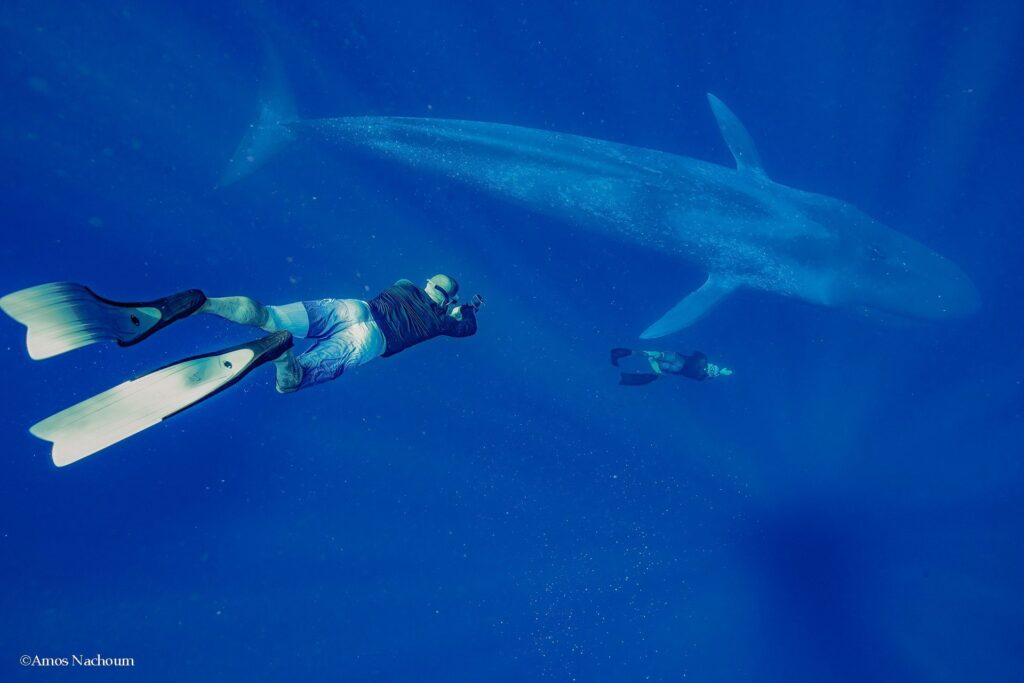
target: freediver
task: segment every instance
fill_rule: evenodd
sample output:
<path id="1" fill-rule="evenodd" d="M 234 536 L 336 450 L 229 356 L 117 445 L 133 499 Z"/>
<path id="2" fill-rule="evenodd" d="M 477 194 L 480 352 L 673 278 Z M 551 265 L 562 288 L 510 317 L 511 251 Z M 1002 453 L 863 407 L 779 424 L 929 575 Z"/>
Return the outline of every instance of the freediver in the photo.
<path id="1" fill-rule="evenodd" d="M 468 304 L 458 305 L 458 282 L 448 275 L 438 274 L 428 279 L 423 289 L 404 278 L 368 301 L 356 299 L 327 299 L 297 302 L 280 306 L 265 306 L 246 296 L 208 298 L 197 313 L 209 313 L 239 324 L 258 327 L 268 332 L 289 331 L 294 337 L 315 339 L 312 348 L 296 356 L 290 348 L 275 360 L 278 392 L 288 393 L 336 379 L 347 369 L 362 365 L 378 357 L 389 357 L 420 343 L 439 336 L 470 337 L 477 331 L 476 314 L 484 302 L 483 297 L 477 293 Z"/>
<path id="2" fill-rule="evenodd" d="M 197 288 L 150 302 L 128 303 L 107 300 L 81 284 L 61 282 L 32 287 L 0 298 L 0 309 L 28 328 L 26 341 L 30 357 L 38 361 L 103 340 L 130 347 L 176 321 L 198 313 L 212 314 L 239 324 L 258 327 L 272 334 L 262 338 L 218 351 L 187 358 L 121 384 L 37 423 L 29 431 L 54 443 L 52 458 L 59 467 L 71 463 L 131 436 L 233 385 L 260 364 L 273 361 L 276 369 L 276 387 L 279 393 L 289 393 L 333 380 L 346 371 L 380 357 L 389 357 L 438 336 L 467 337 L 477 333 L 476 315 L 484 303 L 482 295 L 474 295 L 468 303 L 459 304 L 457 280 L 442 273 L 429 278 L 422 288 L 403 278 L 371 299 L 321 299 L 268 307 L 246 296 L 208 297 Z M 293 352 L 293 338 L 312 339 L 314 344 L 300 355 Z"/>
<path id="3" fill-rule="evenodd" d="M 620 385 L 637 386 L 648 384 L 667 374 L 677 375 L 699 381 L 733 375 L 732 370 L 709 362 L 707 356 L 699 351 L 689 355 L 668 351 L 639 351 L 626 348 L 613 348 L 611 352 L 611 364 L 616 367 L 620 367 L 620 360 L 635 354 L 645 359 L 653 372 L 620 372 Z"/>

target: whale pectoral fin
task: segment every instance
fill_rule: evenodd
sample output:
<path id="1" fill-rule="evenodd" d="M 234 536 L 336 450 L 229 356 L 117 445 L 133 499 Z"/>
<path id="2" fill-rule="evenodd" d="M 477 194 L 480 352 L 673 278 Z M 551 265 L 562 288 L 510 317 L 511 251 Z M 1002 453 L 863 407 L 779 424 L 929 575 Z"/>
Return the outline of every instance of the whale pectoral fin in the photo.
<path id="1" fill-rule="evenodd" d="M 767 178 L 758 153 L 753 141 L 750 135 L 736 115 L 720 100 L 709 92 L 707 95 L 711 108 L 726 142 L 735 159 L 738 171 L 751 173 L 762 178 Z"/>
<path id="2" fill-rule="evenodd" d="M 694 323 L 722 299 L 736 288 L 735 281 L 712 274 L 708 278 L 704 285 L 687 296 L 640 335 L 640 339 L 651 339 L 665 336 L 682 329 Z"/>

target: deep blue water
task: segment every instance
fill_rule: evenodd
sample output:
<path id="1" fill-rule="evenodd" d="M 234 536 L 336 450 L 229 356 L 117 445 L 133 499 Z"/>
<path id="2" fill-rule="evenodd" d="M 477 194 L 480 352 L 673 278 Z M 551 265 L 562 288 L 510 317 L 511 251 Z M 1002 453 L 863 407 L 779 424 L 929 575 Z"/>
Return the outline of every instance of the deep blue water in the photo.
<path id="1" fill-rule="evenodd" d="M 19 655 L 134 657 L 135 669 L 99 672 L 94 680 L 789 681 L 1015 681 L 1024 678 L 1022 335 L 1020 298 L 1024 10 L 1019 3 L 866 3 L 819 1 L 788 3 L 437 2 L 5 3 L 0 12 L 0 293 L 52 280 L 80 281 L 113 298 L 144 300 L 190 287 L 279 303 L 311 298 L 369 296 L 397 280 L 447 271 L 489 299 L 476 338 L 435 341 L 308 391 L 279 397 L 267 368 L 207 404 L 72 466 L 57 470 L 28 426 L 67 405 L 168 361 L 253 338 L 253 332 L 207 317 L 183 321 L 136 348 L 95 346 L 43 362 L 29 360 L 17 324 L 0 319 L 0 680 L 71 679 L 75 673 L 19 667 Z M 731 164 L 703 94 L 722 96 L 746 123 L 774 180 L 845 199 L 953 259 L 982 291 L 982 310 L 969 320 L 940 323 L 880 321 L 753 292 L 732 297 L 700 323 L 658 346 L 704 352 L 737 370 L 727 382 L 663 381 L 635 391 L 617 386 L 606 349 L 637 344 L 636 336 L 705 276 L 431 176 L 310 145 L 298 145 L 243 182 L 217 191 L 216 180 L 257 108 L 269 44 L 278 54 L 302 116 L 403 115 L 488 120 L 577 133 Z"/>

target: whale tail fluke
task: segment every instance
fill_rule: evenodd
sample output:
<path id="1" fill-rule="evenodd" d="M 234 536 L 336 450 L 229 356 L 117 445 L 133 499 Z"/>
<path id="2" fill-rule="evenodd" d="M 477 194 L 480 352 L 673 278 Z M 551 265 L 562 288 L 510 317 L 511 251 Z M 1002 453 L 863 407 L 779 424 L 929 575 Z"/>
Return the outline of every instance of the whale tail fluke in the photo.
<path id="1" fill-rule="evenodd" d="M 283 72 L 277 60 L 270 57 L 268 64 L 269 86 L 264 88 L 261 100 L 259 116 L 249 127 L 228 163 L 216 187 L 223 187 L 234 183 L 252 173 L 284 147 L 294 136 L 288 124 L 298 120 L 292 97 L 283 76 Z"/>

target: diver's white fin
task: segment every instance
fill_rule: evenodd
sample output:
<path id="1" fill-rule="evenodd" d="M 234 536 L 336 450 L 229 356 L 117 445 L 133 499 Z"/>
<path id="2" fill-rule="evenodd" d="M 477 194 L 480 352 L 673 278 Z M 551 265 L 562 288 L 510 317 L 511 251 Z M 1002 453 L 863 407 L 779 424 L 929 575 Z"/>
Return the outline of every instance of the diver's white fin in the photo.
<path id="1" fill-rule="evenodd" d="M 57 466 L 65 466 L 127 438 L 156 424 L 222 386 L 252 359 L 252 351 L 243 349 L 218 357 L 208 357 L 177 364 L 134 380 L 126 382 L 60 412 L 34 425 L 30 430 L 33 435 L 53 442 L 52 459 Z"/>
<path id="2" fill-rule="evenodd" d="M 290 332 L 278 332 L 262 339 L 218 352 L 184 360 L 122 384 L 64 410 L 34 425 L 30 430 L 36 437 L 53 442 L 52 457 L 55 465 L 62 467 L 130 437 L 199 402 L 238 381 L 256 366 L 279 356 L 292 345 Z"/>
<path id="3" fill-rule="evenodd" d="M 702 286 L 687 296 L 640 335 L 641 339 L 651 339 L 666 336 L 684 328 L 694 323 L 722 299 L 736 288 L 736 281 L 712 273 Z"/>
<path id="4" fill-rule="evenodd" d="M 36 360 L 44 359 L 97 342 L 110 341 L 125 347 L 136 344 L 159 330 L 199 309 L 205 301 L 205 296 L 200 290 L 190 290 L 149 302 L 133 303 L 117 302 L 101 297 L 84 285 L 67 282 L 56 282 L 23 289 L 0 298 L 0 309 L 27 327 L 26 341 L 30 357 Z"/>
<path id="5" fill-rule="evenodd" d="M 30 357 L 36 360 L 44 359 L 100 341 L 115 341 L 138 334 L 137 329 L 146 330 L 154 326 L 160 319 L 160 311 L 152 307 L 130 311 L 116 308 L 98 297 L 89 289 L 76 283 L 56 282 L 24 289 L 0 298 L 0 309 L 27 328 L 26 342 Z"/>
<path id="6" fill-rule="evenodd" d="M 722 101 L 712 94 L 707 93 L 708 100 L 719 127 L 728 146 L 735 159 L 738 171 L 751 173 L 762 178 L 768 179 L 764 170 L 758 153 L 751 136 L 737 117 Z"/>

